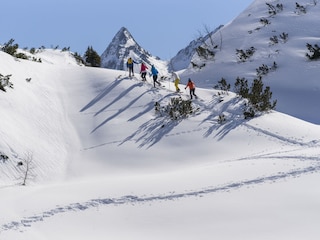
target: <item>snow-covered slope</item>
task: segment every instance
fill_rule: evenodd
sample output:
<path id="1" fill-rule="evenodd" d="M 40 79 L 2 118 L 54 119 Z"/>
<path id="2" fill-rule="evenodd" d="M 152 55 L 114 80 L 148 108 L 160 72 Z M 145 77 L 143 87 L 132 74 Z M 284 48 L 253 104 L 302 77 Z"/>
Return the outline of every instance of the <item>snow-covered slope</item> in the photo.
<path id="1" fill-rule="evenodd" d="M 23 60 L 16 60 L 1 52 L 1 69 L 6 69 L 2 74 L 12 74 L 13 89 L 0 93 L 3 108 L 0 147 L 1 151 L 10 158 L 0 163 L 1 169 L 1 195 L 2 217 L 0 221 L 0 234 L 2 240 L 21 239 L 25 240 L 106 238 L 125 239 L 193 239 L 200 235 L 202 239 L 222 238 L 233 239 L 238 236 L 248 239 L 265 238 L 272 227 L 272 239 L 281 239 L 289 234 L 290 239 L 299 239 L 303 236 L 313 239 L 317 238 L 318 227 L 314 226 L 320 193 L 310 186 L 319 180 L 319 126 L 277 112 L 273 112 L 248 121 L 243 119 L 241 112 L 242 102 L 232 93 L 221 95 L 214 89 L 197 88 L 197 94 L 202 98 L 193 102 L 196 114 L 182 121 L 174 121 L 155 115 L 154 104 L 158 100 L 164 107 L 175 95 L 171 81 L 163 81 L 164 88 L 154 89 L 149 78 L 147 83 L 127 78 L 124 71 L 81 67 L 64 53 L 45 50 L 40 56 L 47 59 L 44 63 L 36 63 Z M 24 172 L 23 166 L 17 164 L 32 152 L 32 170 L 27 179 L 27 186 L 19 188 Z M 219 114 L 224 114 L 227 120 L 223 125 L 217 122 Z M 189 94 L 183 92 L 181 97 L 186 100 Z"/>
<path id="2" fill-rule="evenodd" d="M 170 70 L 177 71 L 183 70 L 189 67 L 191 64 L 192 59 L 197 52 L 196 50 L 199 46 L 203 45 L 206 41 L 208 39 L 223 26 L 222 25 L 218 27 L 218 28 L 204 36 L 198 38 L 190 42 L 188 46 L 182 49 L 178 52 L 176 56 L 175 56 L 170 60 L 169 67 Z"/>
<path id="3" fill-rule="evenodd" d="M 137 77 L 129 79 L 125 71 L 100 68 L 80 67 L 69 53 L 56 50 L 44 50 L 35 55 L 42 58 L 42 63 L 15 59 L 0 51 L 0 73 L 4 75 L 13 74 L 10 79 L 15 88 L 0 93 L 1 111 L 0 152 L 10 158 L 0 160 L 0 203 L 1 209 L 0 240 L 113 239 L 204 239 L 237 239 L 318 240 L 318 232 L 320 191 L 314 184 L 320 181 L 319 143 L 320 126 L 276 111 L 249 120 L 243 119 L 242 111 L 244 102 L 233 93 L 223 94 L 212 88 L 210 80 L 212 76 L 208 66 L 203 71 L 189 69 L 184 72 L 180 87 L 183 91 L 179 96 L 174 91 L 172 79 L 162 79 L 162 87 L 154 89 L 150 77 L 145 84 Z M 177 121 L 156 114 L 154 108 L 155 101 L 165 107 L 173 97 L 190 98 L 183 88 L 188 75 L 197 80 L 196 92 L 200 98 L 192 101 L 195 112 L 189 118 Z M 26 169 L 18 163 L 28 159 L 32 160 L 26 186 L 21 186 Z M 248 63 L 231 63 L 241 65 L 244 74 L 252 75 L 252 64 Z M 283 91 L 282 104 L 290 109 L 290 91 Z M 256 1 L 249 9 L 260 8 L 266 4 L 262 1 Z M 227 120 L 221 124 L 218 120 L 223 113 Z M 227 62 L 225 67 L 221 62 L 216 64 L 226 69 L 232 65 Z M 290 69 L 290 59 L 281 66 Z M 307 71 L 309 65 L 301 64 L 302 71 Z M 288 78 L 294 78 L 293 71 L 287 71 Z M 237 75 L 230 67 L 228 76 Z"/>
<path id="4" fill-rule="evenodd" d="M 317 23 L 320 18 L 320 4 L 314 4 L 317 2 L 307 0 L 299 1 L 299 5 L 306 7 L 306 13 L 300 13 L 296 8 L 296 2 L 291 0 L 271 1 L 256 0 L 243 12 L 231 22 L 227 24 L 216 33 L 208 41 L 212 40 L 219 45 L 215 53 L 214 61 L 205 62 L 207 67 L 200 69 L 191 67 L 184 78 L 191 77 L 198 82 L 198 86 L 207 88 L 215 86 L 218 81 L 224 78 L 230 83 L 234 83 L 237 77 L 244 77 L 251 82 L 257 75 L 256 69 L 264 65 L 272 68 L 274 61 L 277 65 L 277 69 L 268 73 L 263 78 L 266 85 L 270 86 L 273 93 L 273 98 L 278 100 L 277 110 L 317 124 L 320 123 L 320 118 L 318 112 L 318 106 L 314 102 L 320 102 L 320 82 L 318 81 L 319 69 L 319 61 L 310 62 L 305 55 L 308 51 L 306 47 L 306 43 L 315 44 L 319 44 L 320 38 Z M 256 50 L 252 57 L 244 62 L 239 62 L 236 53 L 236 49 L 244 50 L 248 49 L 253 46 Z M 277 9 L 276 15 L 269 15 L 269 8 L 266 3 L 270 4 Z M 283 41 L 280 36 L 283 33 L 288 34 L 286 41 Z M 269 39 L 276 36 L 278 40 L 277 45 Z M 196 53 L 191 61 L 197 62 L 198 55 Z M 283 8 L 275 7 L 281 4 Z"/>

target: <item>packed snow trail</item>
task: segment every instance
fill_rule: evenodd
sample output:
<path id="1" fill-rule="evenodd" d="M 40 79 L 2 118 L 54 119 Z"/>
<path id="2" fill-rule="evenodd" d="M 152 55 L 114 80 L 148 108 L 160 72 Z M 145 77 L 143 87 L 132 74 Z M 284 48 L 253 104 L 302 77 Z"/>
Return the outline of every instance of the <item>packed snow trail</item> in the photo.
<path id="1" fill-rule="evenodd" d="M 303 168 L 295 169 L 288 172 L 280 172 L 277 174 L 267 176 L 263 176 L 252 179 L 245 180 L 218 186 L 208 187 L 198 190 L 192 190 L 181 193 L 176 193 L 174 192 L 160 195 L 146 196 L 144 197 L 132 195 L 127 195 L 117 198 L 99 198 L 80 203 L 73 203 L 63 206 L 58 206 L 50 210 L 29 217 L 25 217 L 20 220 L 16 220 L 2 225 L 0 229 L 0 233 L 6 231 L 12 230 L 23 231 L 24 228 L 31 227 L 35 223 L 45 221 L 45 219 L 52 217 L 59 214 L 77 211 L 84 211 L 101 206 L 131 204 L 143 204 L 160 201 L 170 201 L 190 197 L 201 197 L 204 195 L 222 192 L 227 192 L 245 187 L 254 186 L 259 184 L 274 183 L 286 179 L 299 177 L 305 174 L 319 173 L 320 169 L 320 163 L 318 158 L 315 165 Z"/>

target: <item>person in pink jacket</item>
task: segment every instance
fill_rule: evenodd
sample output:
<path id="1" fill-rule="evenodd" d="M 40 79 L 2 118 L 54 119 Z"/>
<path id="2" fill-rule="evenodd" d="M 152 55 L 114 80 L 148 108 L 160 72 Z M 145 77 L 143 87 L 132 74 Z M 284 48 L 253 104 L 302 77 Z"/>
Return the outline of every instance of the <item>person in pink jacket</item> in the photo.
<path id="1" fill-rule="evenodd" d="M 144 64 L 144 62 L 141 63 L 141 68 L 140 73 L 143 81 L 146 81 L 146 76 L 148 67 Z"/>

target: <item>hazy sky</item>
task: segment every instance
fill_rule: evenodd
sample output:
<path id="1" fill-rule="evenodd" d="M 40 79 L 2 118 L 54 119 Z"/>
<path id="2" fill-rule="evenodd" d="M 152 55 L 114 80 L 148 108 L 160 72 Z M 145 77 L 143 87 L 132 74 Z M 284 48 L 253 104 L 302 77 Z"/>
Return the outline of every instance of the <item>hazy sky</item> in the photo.
<path id="1" fill-rule="evenodd" d="M 184 0 L 138 0 L 134 1 L 124 0 L 9 0 L 1 2 L 1 9 L 0 20 L 1 26 L 0 45 L 13 38 L 20 48 L 33 47 L 37 48 L 43 46 L 49 48 L 59 45 L 59 48 L 68 47 L 73 51 L 82 54 L 86 51 L 87 47 L 92 46 L 100 55 L 105 50 L 118 30 L 123 26 L 127 28 L 139 44 L 146 50 L 166 61 L 176 55 L 178 51 L 187 46 L 189 42 L 200 36 L 198 32 L 204 32 L 205 25 L 212 31 L 218 26 L 230 22 L 255 0 L 196 0 L 192 1 Z"/>

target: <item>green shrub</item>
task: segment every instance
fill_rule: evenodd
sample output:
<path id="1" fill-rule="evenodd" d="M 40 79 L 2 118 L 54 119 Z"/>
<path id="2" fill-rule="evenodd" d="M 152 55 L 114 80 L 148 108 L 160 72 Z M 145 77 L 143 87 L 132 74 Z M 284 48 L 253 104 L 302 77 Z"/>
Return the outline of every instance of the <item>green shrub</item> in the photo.
<path id="1" fill-rule="evenodd" d="M 0 74 L 0 90 L 4 91 L 5 92 L 6 92 L 5 87 L 8 87 L 13 88 L 13 84 L 9 81 L 11 76 L 13 75 L 9 75 L 3 76 L 5 75 Z"/>
<path id="2" fill-rule="evenodd" d="M 248 82 L 245 78 L 243 78 L 237 77 L 234 87 L 234 89 L 235 93 L 244 98 L 248 98 L 249 93 Z"/>
<path id="3" fill-rule="evenodd" d="M 257 75 L 259 77 L 266 75 L 271 71 L 272 71 L 276 70 L 278 66 L 277 66 L 276 62 L 273 62 L 273 64 L 270 68 L 268 65 L 264 64 L 263 64 L 256 69 Z"/>
<path id="4" fill-rule="evenodd" d="M 256 49 L 257 48 L 251 47 L 249 49 L 245 50 L 240 49 L 236 49 L 236 54 L 238 58 L 238 61 L 243 62 L 245 62 L 255 53 Z"/>
<path id="5" fill-rule="evenodd" d="M 306 57 L 307 57 L 311 60 L 316 60 L 320 58 L 320 49 L 318 45 L 316 44 L 315 43 L 312 47 L 312 45 L 308 43 L 306 45 L 310 53 L 311 54 L 307 53 L 306 52 Z"/>
<path id="6" fill-rule="evenodd" d="M 271 103 L 272 93 L 269 86 L 268 86 L 264 88 L 264 85 L 261 77 L 257 78 L 259 79 L 254 79 L 250 88 L 249 90 L 248 85 L 248 81 L 244 78 L 240 78 L 238 77 L 235 84 L 235 92 L 240 96 L 248 100 L 248 102 L 245 107 L 244 112 L 245 119 L 246 118 L 251 118 L 255 116 L 257 111 L 258 112 L 266 112 L 271 110 L 275 108 L 277 102 L 276 100 L 272 102 Z"/>
<path id="7" fill-rule="evenodd" d="M 88 47 L 86 52 L 85 53 L 85 60 L 88 65 L 94 67 L 100 67 L 101 61 L 101 59 L 97 52 L 91 47 L 93 46 L 89 47 Z"/>
<path id="8" fill-rule="evenodd" d="M 301 14 L 306 14 L 307 10 L 306 12 L 306 7 L 301 5 L 300 4 L 296 2 L 296 13 L 300 15 Z"/>
<path id="9" fill-rule="evenodd" d="M 264 88 L 264 85 L 262 81 L 262 80 L 261 76 L 260 78 L 254 80 L 252 84 L 249 92 L 248 97 L 249 105 L 248 103 L 249 108 L 249 112 L 254 114 L 256 111 L 261 112 L 265 112 L 271 110 L 275 108 L 277 102 L 276 100 L 272 102 L 271 103 L 272 93 L 270 90 L 270 87 L 268 86 Z"/>
<path id="10" fill-rule="evenodd" d="M 214 88 L 217 89 L 218 89 L 222 90 L 222 94 L 228 94 L 228 92 L 230 89 L 231 85 L 227 83 L 226 79 L 222 78 Z"/>
<path id="11" fill-rule="evenodd" d="M 14 40 L 15 41 L 14 39 L 10 39 L 7 43 L 6 42 L 2 48 L 2 52 L 3 51 L 13 56 L 15 56 L 15 54 L 19 46 L 18 44 L 13 44 Z"/>
<path id="12" fill-rule="evenodd" d="M 196 53 L 197 51 L 198 56 L 203 57 L 205 59 L 210 59 L 214 58 L 215 54 L 214 51 L 210 50 L 208 47 L 204 47 L 200 46 L 196 48 Z"/>
<path id="13" fill-rule="evenodd" d="M 10 158 L 5 154 L 1 152 L 0 153 L 0 161 L 2 161 L 4 163 Z"/>
<path id="14" fill-rule="evenodd" d="M 184 100 L 180 97 L 174 97 L 176 98 L 171 98 L 169 104 L 165 107 L 161 107 L 160 103 L 158 102 L 155 103 L 155 112 L 162 116 L 168 116 L 173 120 L 177 120 L 185 118 L 195 112 L 195 111 L 192 105 L 192 101 L 190 100 Z"/>
<path id="15" fill-rule="evenodd" d="M 33 54 L 35 54 L 36 50 L 34 47 L 30 49 L 30 53 Z"/>

